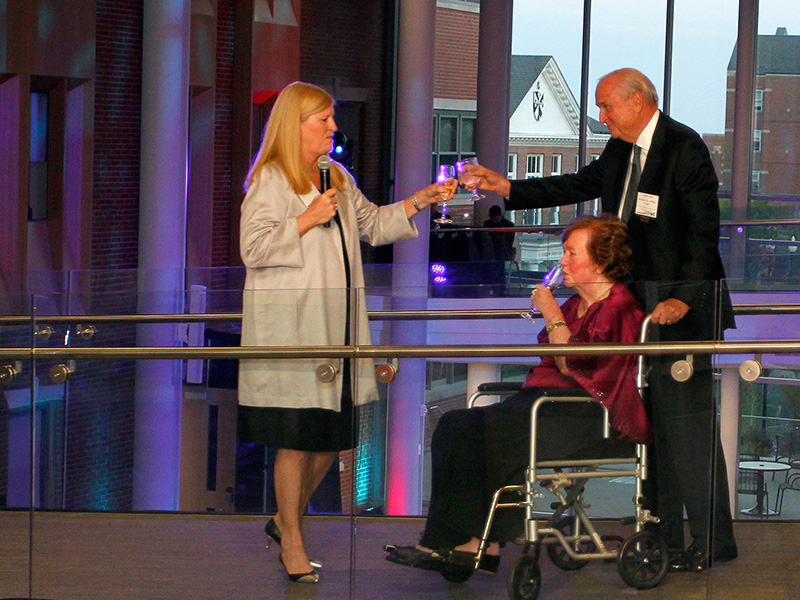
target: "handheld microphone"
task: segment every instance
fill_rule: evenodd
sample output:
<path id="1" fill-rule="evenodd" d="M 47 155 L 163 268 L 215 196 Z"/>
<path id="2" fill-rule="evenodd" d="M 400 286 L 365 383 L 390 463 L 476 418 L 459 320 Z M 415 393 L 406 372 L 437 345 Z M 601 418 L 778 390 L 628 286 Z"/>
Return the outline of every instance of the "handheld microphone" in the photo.
<path id="1" fill-rule="evenodd" d="M 330 173 L 331 161 L 330 156 L 326 154 L 319 157 L 317 163 L 320 173 L 320 191 L 323 193 L 330 188 Z M 324 227 L 329 228 L 330 226 L 330 221 L 323 224 Z"/>

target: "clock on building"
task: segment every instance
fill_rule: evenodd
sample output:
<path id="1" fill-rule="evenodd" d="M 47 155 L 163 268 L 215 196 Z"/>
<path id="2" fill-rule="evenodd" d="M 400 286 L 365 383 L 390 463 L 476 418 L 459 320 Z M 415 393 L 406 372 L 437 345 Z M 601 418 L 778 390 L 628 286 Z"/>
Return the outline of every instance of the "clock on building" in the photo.
<path id="1" fill-rule="evenodd" d="M 534 91 L 532 103 L 533 115 L 536 121 L 538 121 L 541 119 L 543 110 L 544 102 L 544 93 L 539 91 Z"/>

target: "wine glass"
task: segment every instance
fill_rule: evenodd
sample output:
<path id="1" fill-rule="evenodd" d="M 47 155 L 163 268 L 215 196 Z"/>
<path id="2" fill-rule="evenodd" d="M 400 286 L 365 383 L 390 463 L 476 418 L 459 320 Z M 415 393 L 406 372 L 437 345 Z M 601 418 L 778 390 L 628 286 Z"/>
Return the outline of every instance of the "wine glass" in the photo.
<path id="1" fill-rule="evenodd" d="M 563 267 L 558 261 L 545 275 L 543 278 L 542 283 L 545 287 L 552 291 L 554 290 L 563 284 Z M 532 306 L 530 310 L 526 312 L 520 313 L 520 316 L 528 320 L 531 324 L 535 323 L 534 314 L 539 311 L 536 307 Z"/>
<path id="2" fill-rule="evenodd" d="M 477 185 L 479 182 L 479 177 L 462 174 L 465 165 L 468 164 L 478 165 L 479 163 L 477 157 L 470 157 L 456 163 L 456 169 L 459 174 L 459 181 L 463 186 L 472 185 Z M 473 189 L 470 200 L 475 201 L 485 198 L 485 195 L 479 193 L 477 189 Z"/>
<path id="3" fill-rule="evenodd" d="M 455 179 L 455 170 L 454 165 L 440 164 L 437 171 L 436 181 L 440 184 L 445 185 L 449 179 Z M 443 199 L 441 207 L 441 216 L 435 219 L 434 222 L 442 224 L 448 224 L 453 223 L 453 220 L 448 217 L 447 212 L 447 201 Z"/>

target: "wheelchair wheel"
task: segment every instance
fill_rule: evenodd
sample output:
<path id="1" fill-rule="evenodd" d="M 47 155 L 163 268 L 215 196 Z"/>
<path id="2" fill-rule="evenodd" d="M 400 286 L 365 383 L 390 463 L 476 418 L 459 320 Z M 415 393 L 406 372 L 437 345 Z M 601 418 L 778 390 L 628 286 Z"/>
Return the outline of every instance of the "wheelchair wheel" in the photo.
<path id="1" fill-rule="evenodd" d="M 648 589 L 657 586 L 667 574 L 669 567 L 668 549 L 665 541 L 659 535 L 646 531 L 641 531 L 631 536 L 623 543 L 618 556 L 618 569 L 623 580 L 629 585 L 638 589 Z"/>
<path id="2" fill-rule="evenodd" d="M 462 583 L 468 580 L 474 572 L 474 569 L 464 566 L 445 561 L 443 564 L 441 571 L 442 576 L 448 581 L 454 583 Z"/>
<path id="3" fill-rule="evenodd" d="M 526 554 L 521 554 L 509 572 L 507 580 L 507 592 L 511 600 L 536 600 L 541 588 L 541 571 L 537 561 L 533 556 Z"/>
<path id="4" fill-rule="evenodd" d="M 553 564 L 562 570 L 569 571 L 580 569 L 588 564 L 589 559 L 575 559 L 570 556 L 562 545 L 558 544 L 547 544 L 546 548 L 548 556 Z M 571 529 L 575 520 L 571 517 L 563 517 L 555 524 L 554 528 L 558 529 L 564 536 L 571 535 Z M 579 543 L 579 551 L 585 553 L 590 553 L 594 552 L 596 548 L 594 542 L 587 541 Z"/>

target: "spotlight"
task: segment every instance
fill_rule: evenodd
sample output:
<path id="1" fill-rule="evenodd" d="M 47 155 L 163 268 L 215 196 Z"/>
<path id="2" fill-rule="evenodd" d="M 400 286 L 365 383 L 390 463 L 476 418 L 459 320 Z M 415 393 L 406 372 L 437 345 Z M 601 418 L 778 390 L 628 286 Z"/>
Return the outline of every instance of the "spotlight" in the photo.
<path id="1" fill-rule="evenodd" d="M 449 282 L 447 275 L 447 269 L 445 265 L 440 263 L 433 263 L 430 267 L 431 274 L 433 275 L 432 282 L 436 285 L 443 285 Z"/>
<path id="2" fill-rule="evenodd" d="M 353 141 L 349 139 L 347 135 L 342 132 L 337 130 L 333 135 L 332 151 L 330 153 L 331 158 L 343 165 L 349 170 L 352 170 Z"/>

